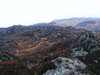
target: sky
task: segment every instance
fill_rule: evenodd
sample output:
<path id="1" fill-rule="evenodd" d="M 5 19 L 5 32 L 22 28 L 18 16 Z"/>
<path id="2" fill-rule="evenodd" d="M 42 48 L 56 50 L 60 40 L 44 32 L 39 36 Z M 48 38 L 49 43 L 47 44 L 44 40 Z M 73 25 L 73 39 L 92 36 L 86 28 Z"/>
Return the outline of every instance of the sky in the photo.
<path id="1" fill-rule="evenodd" d="M 56 19 L 63 19 L 75 17 L 100 17 L 100 0 L 0 0 L 0 27 L 8 27 L 14 25 L 20 25 L 18 24 L 25 25 L 29 25 L 37 23 L 45 22 L 49 22 Z"/>

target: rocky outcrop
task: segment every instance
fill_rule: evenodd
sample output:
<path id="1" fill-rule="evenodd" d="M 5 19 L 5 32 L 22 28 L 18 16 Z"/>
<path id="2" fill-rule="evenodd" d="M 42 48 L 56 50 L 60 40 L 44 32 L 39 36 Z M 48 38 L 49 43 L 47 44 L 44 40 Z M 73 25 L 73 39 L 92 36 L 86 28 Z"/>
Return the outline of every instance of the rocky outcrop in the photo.
<path id="1" fill-rule="evenodd" d="M 72 50 L 71 51 L 72 55 L 77 56 L 84 56 L 88 54 L 88 53 L 91 54 L 96 51 L 99 51 L 100 49 L 100 43 L 96 37 L 92 32 L 87 31 L 85 32 L 80 33 L 76 38 L 73 38 L 75 39 L 71 42 L 73 43 L 72 46 Z"/>
<path id="2" fill-rule="evenodd" d="M 63 57 L 59 57 L 55 59 L 50 62 L 54 62 L 56 67 L 58 67 L 54 70 L 49 70 L 45 73 L 42 75 L 87 75 L 87 74 L 83 72 L 82 74 L 82 70 L 85 70 L 86 69 L 86 65 L 80 61 L 76 59 L 74 59 Z"/>
<path id="3" fill-rule="evenodd" d="M 89 68 L 87 69 L 93 72 L 93 74 L 98 75 L 100 74 L 99 69 L 100 71 L 100 57 L 99 59 L 100 55 L 100 43 L 99 39 L 91 32 L 87 31 L 85 32 L 84 32 L 80 34 L 75 38 L 74 39 L 72 43 L 72 47 L 70 51 L 70 52 L 73 58 L 74 57 L 75 57 L 79 59 L 84 62 L 84 63 L 88 65 L 87 67 Z"/>

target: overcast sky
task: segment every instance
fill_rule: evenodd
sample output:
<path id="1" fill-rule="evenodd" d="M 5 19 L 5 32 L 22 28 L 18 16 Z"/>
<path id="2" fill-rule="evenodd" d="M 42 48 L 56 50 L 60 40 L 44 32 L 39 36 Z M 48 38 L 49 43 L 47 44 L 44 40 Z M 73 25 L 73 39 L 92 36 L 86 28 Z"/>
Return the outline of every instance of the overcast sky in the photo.
<path id="1" fill-rule="evenodd" d="M 17 24 L 28 25 L 41 22 L 49 22 L 55 19 L 61 19 L 75 17 L 100 17 L 100 0 L 0 0 L 0 27 L 6 27 L 11 26 Z"/>

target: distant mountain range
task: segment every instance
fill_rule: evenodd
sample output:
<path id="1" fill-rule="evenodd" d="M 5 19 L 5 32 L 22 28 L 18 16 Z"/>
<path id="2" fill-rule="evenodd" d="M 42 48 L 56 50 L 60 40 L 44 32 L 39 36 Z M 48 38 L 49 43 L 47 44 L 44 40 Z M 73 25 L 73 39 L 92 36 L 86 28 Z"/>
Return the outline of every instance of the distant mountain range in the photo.
<path id="1" fill-rule="evenodd" d="M 61 26 L 65 27 L 68 26 L 72 26 L 76 28 L 86 29 L 92 31 L 100 31 L 100 18 L 69 18 L 71 19 L 67 19 L 55 20 L 50 23 L 51 24 L 52 24 L 56 26 Z"/>
<path id="2" fill-rule="evenodd" d="M 15 33 L 20 32 L 25 30 L 26 32 L 26 30 L 34 28 L 34 26 L 59 26 L 64 27 L 71 26 L 75 28 L 87 29 L 87 30 L 100 32 L 100 18 L 71 18 L 67 19 L 61 19 L 55 20 L 49 23 L 39 23 L 27 26 L 19 25 L 15 25 L 11 27 L 5 28 L 0 28 L 0 35 L 5 35 Z"/>

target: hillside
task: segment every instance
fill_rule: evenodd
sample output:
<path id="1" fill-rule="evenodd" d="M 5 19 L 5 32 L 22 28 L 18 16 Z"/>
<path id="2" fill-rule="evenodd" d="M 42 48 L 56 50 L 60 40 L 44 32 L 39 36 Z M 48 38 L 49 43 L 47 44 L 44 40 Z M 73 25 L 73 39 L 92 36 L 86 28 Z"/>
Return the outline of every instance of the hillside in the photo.
<path id="1" fill-rule="evenodd" d="M 100 30 L 100 19 L 99 21 L 97 20 L 91 20 L 89 21 L 85 21 L 77 24 L 75 27 L 78 28 L 86 29 L 92 31 L 100 31 L 99 28 Z"/>
<path id="2" fill-rule="evenodd" d="M 20 72 L 23 75 L 48 75 L 52 74 L 52 75 L 56 74 L 65 75 L 83 75 L 98 75 L 100 74 L 99 69 L 100 71 L 100 65 L 99 67 L 100 62 L 100 58 L 99 60 L 100 54 L 100 33 L 98 32 L 94 32 L 83 29 L 80 29 L 69 26 L 65 27 L 60 26 L 56 26 L 52 24 L 44 24 L 44 25 L 40 23 L 40 26 L 39 24 L 28 26 L 24 26 L 18 25 L 20 26 L 14 26 L 6 28 L 1 28 L 0 31 L 1 36 L 0 37 L 0 66 L 1 64 L 0 71 L 0 75 L 6 74 L 7 75 L 13 75 L 17 73 L 19 75 L 20 75 Z"/>

